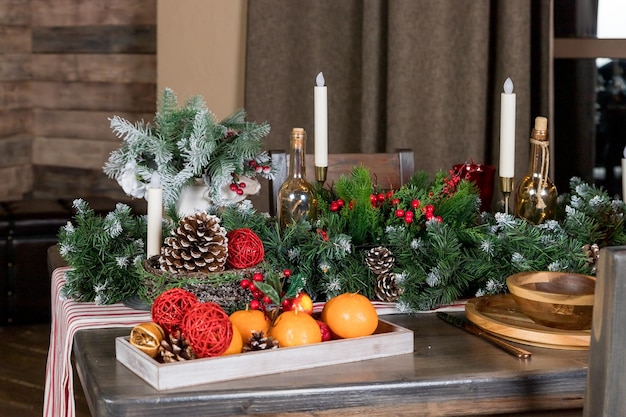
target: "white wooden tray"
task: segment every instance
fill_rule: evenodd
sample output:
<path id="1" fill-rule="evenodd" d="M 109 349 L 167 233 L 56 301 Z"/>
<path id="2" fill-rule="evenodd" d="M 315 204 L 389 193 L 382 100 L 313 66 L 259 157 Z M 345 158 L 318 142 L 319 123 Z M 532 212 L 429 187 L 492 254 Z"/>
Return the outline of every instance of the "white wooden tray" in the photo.
<path id="1" fill-rule="evenodd" d="M 379 319 L 379 324 L 375 333 L 371 336 L 348 339 L 335 340 L 302 346 L 251 352 L 234 355 L 163 364 L 158 362 L 130 344 L 129 337 L 116 337 L 116 356 L 119 361 L 157 390 L 173 389 L 188 386 L 291 371 L 412 353 L 414 348 L 414 340 L 413 331 Z"/>

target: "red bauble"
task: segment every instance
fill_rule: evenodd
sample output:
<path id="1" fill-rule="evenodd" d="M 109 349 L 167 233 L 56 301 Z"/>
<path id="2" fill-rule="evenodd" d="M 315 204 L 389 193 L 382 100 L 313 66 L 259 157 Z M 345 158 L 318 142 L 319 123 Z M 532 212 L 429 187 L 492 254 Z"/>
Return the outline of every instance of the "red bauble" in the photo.
<path id="1" fill-rule="evenodd" d="M 159 325 L 168 333 L 172 333 L 181 328 L 182 319 L 189 308 L 198 303 L 197 297 L 192 293 L 186 290 L 179 288 L 174 288 L 165 291 L 156 297 L 152 305 L 151 312 L 153 322 Z"/>
<path id="2" fill-rule="evenodd" d="M 250 268 L 260 263 L 264 257 L 264 247 L 261 240 L 251 229 L 245 228 L 231 230 L 227 233 L 228 241 L 228 248 L 227 267 L 238 269 Z"/>
<path id="3" fill-rule="evenodd" d="M 233 334 L 232 325 L 228 315 L 217 303 L 211 302 L 199 302 L 190 308 L 185 315 L 182 322 L 182 331 L 197 357 L 201 358 L 218 356 L 224 353 L 228 348 L 232 340 Z"/>

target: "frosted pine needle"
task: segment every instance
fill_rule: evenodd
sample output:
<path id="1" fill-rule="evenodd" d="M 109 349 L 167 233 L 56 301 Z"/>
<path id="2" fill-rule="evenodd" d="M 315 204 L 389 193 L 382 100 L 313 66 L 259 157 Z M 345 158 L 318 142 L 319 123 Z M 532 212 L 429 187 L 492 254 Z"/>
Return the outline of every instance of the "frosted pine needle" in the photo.
<path id="1" fill-rule="evenodd" d="M 65 257 L 70 254 L 75 250 L 75 247 L 74 246 L 70 244 L 60 243 L 59 246 L 59 251 L 61 256 L 64 257 Z"/>
<path id="2" fill-rule="evenodd" d="M 63 228 L 68 235 L 73 233 L 75 230 L 74 224 L 69 221 L 68 221 L 64 227 L 63 225 Z"/>
<path id="3" fill-rule="evenodd" d="M 294 262 L 298 260 L 300 256 L 300 249 L 298 248 L 292 248 L 287 251 L 288 258 L 290 262 Z"/>
<path id="4" fill-rule="evenodd" d="M 488 239 L 484 239 L 483 241 L 482 239 L 480 246 L 481 250 L 491 256 L 493 256 L 494 250 L 492 242 Z"/>
<path id="5" fill-rule="evenodd" d="M 121 223 L 117 216 L 113 212 L 109 212 L 105 218 L 104 223 L 104 230 L 111 238 L 115 238 L 119 236 L 123 231 Z"/>
<path id="6" fill-rule="evenodd" d="M 117 257 L 116 258 L 116 262 L 119 267 L 123 269 L 127 268 L 129 264 L 129 258 L 124 256 L 119 256 Z"/>
<path id="7" fill-rule="evenodd" d="M 328 262 L 324 261 L 322 261 L 321 263 L 320 261 L 319 267 L 320 271 L 321 271 L 325 274 L 326 274 L 331 270 L 331 266 Z"/>
<path id="8" fill-rule="evenodd" d="M 435 266 L 428 274 L 426 278 L 426 282 L 430 287 L 434 287 L 438 285 L 441 281 L 440 276 L 440 271 Z"/>
<path id="9" fill-rule="evenodd" d="M 352 248 L 351 237 L 343 234 L 337 236 L 334 240 L 334 242 L 335 246 L 345 254 L 348 254 L 352 252 Z"/>

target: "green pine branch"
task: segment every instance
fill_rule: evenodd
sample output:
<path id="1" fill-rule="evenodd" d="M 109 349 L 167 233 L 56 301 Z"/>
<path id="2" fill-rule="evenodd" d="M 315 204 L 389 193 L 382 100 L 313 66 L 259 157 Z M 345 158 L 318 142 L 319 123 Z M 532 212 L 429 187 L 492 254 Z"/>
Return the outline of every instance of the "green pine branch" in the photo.
<path id="1" fill-rule="evenodd" d="M 76 200 L 73 205 L 77 212 L 73 222 L 60 229 L 58 236 L 61 255 L 73 268 L 66 273 L 66 281 L 62 291 L 66 297 L 81 301 L 94 301 L 99 304 L 108 304 L 120 302 L 138 293 L 142 285 L 141 280 L 136 268 L 145 255 L 144 247 L 146 224 L 145 218 L 132 216 L 130 207 L 120 204 L 105 217 L 97 216 L 84 200 Z"/>

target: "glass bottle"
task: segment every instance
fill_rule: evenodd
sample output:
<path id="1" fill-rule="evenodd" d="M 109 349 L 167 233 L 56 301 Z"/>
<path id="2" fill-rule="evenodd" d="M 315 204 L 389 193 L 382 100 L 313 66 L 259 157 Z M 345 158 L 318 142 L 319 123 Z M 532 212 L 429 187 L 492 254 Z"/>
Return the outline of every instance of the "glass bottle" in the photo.
<path id="1" fill-rule="evenodd" d="M 291 133 L 290 148 L 290 158 L 289 173 L 288 177 L 280 187 L 277 198 L 277 215 L 280 226 L 284 227 L 289 224 L 303 220 L 311 220 L 315 219 L 317 210 L 317 203 L 314 187 L 306 180 L 305 163 L 305 150 L 306 134 L 304 128 L 293 128 Z"/>
<path id="2" fill-rule="evenodd" d="M 518 184 L 516 191 L 515 211 L 518 216 L 533 224 L 540 224 L 547 220 L 554 219 L 556 215 L 557 190 L 552 180 L 548 177 L 550 166 L 550 158 L 547 124 L 547 117 L 537 117 L 530 138 L 530 152 L 529 169 L 527 173 Z"/>

